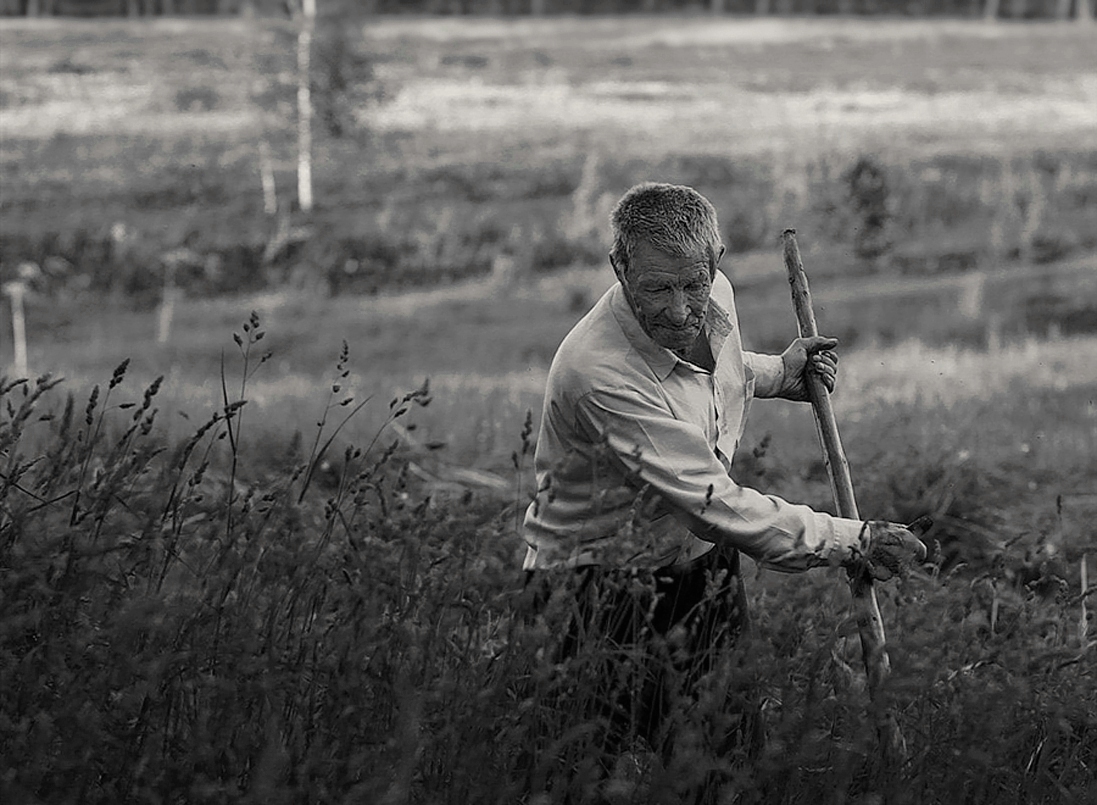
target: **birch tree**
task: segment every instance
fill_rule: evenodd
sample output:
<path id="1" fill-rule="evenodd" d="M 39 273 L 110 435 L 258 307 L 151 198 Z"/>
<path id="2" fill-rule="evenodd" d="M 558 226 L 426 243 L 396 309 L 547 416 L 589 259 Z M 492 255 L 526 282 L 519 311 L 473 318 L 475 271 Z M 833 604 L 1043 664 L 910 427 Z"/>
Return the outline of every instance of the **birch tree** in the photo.
<path id="1" fill-rule="evenodd" d="M 310 212 L 313 205 L 312 166 L 311 153 L 312 143 L 311 130 L 312 108 L 310 89 L 310 60 L 312 39 L 315 26 L 316 8 L 316 0 L 302 0 L 302 16 L 297 45 L 298 86 L 297 91 L 298 121 L 298 163 L 297 172 L 299 209 L 304 212 Z"/>

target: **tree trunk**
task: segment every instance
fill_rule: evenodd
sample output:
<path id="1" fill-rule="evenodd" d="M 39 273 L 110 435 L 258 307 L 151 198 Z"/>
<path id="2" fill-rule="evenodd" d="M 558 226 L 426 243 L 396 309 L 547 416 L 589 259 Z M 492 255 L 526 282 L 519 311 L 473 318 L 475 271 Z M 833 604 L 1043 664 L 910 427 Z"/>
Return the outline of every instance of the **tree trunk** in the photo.
<path id="1" fill-rule="evenodd" d="M 530 12 L 532 16 L 544 16 L 546 12 L 546 0 L 531 0 L 531 7 Z"/>
<path id="2" fill-rule="evenodd" d="M 996 20 L 999 14 L 1000 0 L 986 0 L 986 4 L 984 8 L 984 19 L 989 20 Z"/>
<path id="3" fill-rule="evenodd" d="M 1080 23 L 1091 23 L 1094 19 L 1094 10 L 1090 4 L 1090 0 L 1076 0 L 1077 4 L 1077 12 L 1076 21 Z"/>
<path id="4" fill-rule="evenodd" d="M 26 11 L 26 17 L 35 17 L 40 16 L 41 12 L 39 0 L 27 0 Z"/>
<path id="5" fill-rule="evenodd" d="M 770 0 L 755 0 L 754 13 L 759 16 L 768 16 L 771 11 L 771 4 Z"/>
<path id="6" fill-rule="evenodd" d="M 310 65 L 311 45 L 316 13 L 316 0 L 303 0 L 302 6 L 303 16 L 297 44 L 298 88 L 297 94 L 298 110 L 298 199 L 300 211 L 310 212 L 313 207 L 311 145 L 311 129 L 312 107 L 310 91 Z"/>

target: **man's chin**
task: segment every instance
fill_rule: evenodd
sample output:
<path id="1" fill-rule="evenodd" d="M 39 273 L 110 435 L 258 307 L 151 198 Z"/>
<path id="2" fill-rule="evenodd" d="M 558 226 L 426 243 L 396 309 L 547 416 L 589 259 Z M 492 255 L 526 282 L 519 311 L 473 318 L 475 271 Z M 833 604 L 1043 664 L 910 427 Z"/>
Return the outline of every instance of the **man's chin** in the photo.
<path id="1" fill-rule="evenodd" d="M 655 340 L 659 345 L 668 350 L 674 352 L 685 350 L 690 348 L 696 340 L 699 334 L 699 330 L 693 329 L 677 332 L 663 329 Z"/>

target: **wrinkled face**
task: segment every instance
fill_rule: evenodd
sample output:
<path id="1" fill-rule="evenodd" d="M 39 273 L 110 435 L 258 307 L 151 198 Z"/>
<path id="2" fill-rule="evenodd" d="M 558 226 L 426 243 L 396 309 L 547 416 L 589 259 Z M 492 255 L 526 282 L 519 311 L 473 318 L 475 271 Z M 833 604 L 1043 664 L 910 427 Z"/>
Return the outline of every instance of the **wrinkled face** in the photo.
<path id="1" fill-rule="evenodd" d="M 632 308 L 644 331 L 659 345 L 674 352 L 688 351 L 700 334 L 707 310 L 712 285 L 711 268 L 708 256 L 702 253 L 686 257 L 675 257 L 664 254 L 642 241 L 635 249 L 627 272 L 622 272 L 622 267 L 614 266 Z"/>

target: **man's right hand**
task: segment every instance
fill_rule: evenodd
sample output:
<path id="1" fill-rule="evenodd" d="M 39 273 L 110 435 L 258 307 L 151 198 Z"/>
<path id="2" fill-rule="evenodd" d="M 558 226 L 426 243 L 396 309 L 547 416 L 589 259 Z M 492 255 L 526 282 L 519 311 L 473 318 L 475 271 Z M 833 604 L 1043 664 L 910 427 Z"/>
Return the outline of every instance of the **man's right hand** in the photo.
<path id="1" fill-rule="evenodd" d="M 906 526 L 885 521 L 866 521 L 860 536 L 861 545 L 860 554 L 848 564 L 854 567 L 861 567 L 876 580 L 885 581 L 896 575 L 904 577 L 915 567 L 925 561 L 927 554 L 926 545 Z"/>

